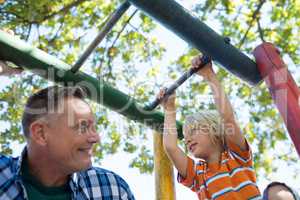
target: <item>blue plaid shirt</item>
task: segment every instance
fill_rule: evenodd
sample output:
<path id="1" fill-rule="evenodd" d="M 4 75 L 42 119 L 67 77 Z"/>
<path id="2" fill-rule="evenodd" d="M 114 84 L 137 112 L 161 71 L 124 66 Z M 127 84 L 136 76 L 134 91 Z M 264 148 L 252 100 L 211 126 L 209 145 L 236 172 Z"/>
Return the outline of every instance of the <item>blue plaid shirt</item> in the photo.
<path id="1" fill-rule="evenodd" d="M 121 177 L 114 173 L 110 171 L 100 168 L 92 167 L 92 168 L 73 174 L 70 179 L 69 184 L 71 189 L 72 195 L 72 200 L 136 200 L 132 194 L 128 185 Z M 20 175 L 22 159 L 26 156 L 26 147 L 23 152 L 21 157 L 14 158 L 0 155 L 0 200 L 28 200 L 25 188 L 22 183 L 21 174 Z"/>

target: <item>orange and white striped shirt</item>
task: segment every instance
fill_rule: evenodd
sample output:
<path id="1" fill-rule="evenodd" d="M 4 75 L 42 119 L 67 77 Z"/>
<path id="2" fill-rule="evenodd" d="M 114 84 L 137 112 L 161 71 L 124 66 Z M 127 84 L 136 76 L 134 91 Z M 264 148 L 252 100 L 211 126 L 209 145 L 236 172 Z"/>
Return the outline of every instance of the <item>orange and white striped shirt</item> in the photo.
<path id="1" fill-rule="evenodd" d="M 242 151 L 238 146 L 230 142 L 228 144 L 228 150 L 222 153 L 222 158 L 220 163 L 207 164 L 204 160 L 200 160 L 196 163 L 192 158 L 188 157 L 187 177 L 185 179 L 178 173 L 178 181 L 193 191 L 197 193 L 199 199 L 202 200 L 210 199 L 217 200 L 257 200 L 262 199 L 260 192 L 256 184 L 256 179 L 255 172 L 253 168 L 252 152 L 247 142 L 248 150 Z"/>

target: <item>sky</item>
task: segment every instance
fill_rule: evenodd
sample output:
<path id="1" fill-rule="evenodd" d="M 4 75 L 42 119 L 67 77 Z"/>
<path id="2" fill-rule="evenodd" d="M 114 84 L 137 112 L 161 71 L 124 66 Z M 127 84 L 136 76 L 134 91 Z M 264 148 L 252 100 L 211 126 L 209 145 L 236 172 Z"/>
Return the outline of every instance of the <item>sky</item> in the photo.
<path id="1" fill-rule="evenodd" d="M 115 172 L 123 177 L 127 181 L 137 200 L 151 200 L 155 199 L 155 189 L 154 174 L 141 174 L 137 169 L 129 168 L 129 162 L 132 158 L 132 156 L 122 152 L 119 152 L 114 155 L 105 156 L 100 166 Z M 161 62 L 163 63 L 167 63 L 168 59 L 175 58 L 183 53 L 188 48 L 186 43 L 174 34 L 169 31 L 162 26 L 158 25 L 157 29 L 151 34 L 156 37 L 165 47 L 167 51 L 164 57 L 169 58 Z M 292 170 L 288 170 L 289 166 L 282 162 L 278 162 L 276 161 L 273 163 L 280 167 L 277 172 L 272 173 L 271 178 L 273 180 L 283 181 L 292 186 L 297 187 L 298 183 L 300 182 L 299 178 L 295 180 L 292 176 Z M 179 200 L 197 200 L 197 195 L 175 181 L 176 193 L 176 198 Z M 258 183 L 258 185 L 262 190 L 268 184 L 269 180 L 265 179 L 261 179 Z M 183 6 L 189 9 L 193 2 L 192 0 L 185 0 L 184 2 L 180 2 Z M 23 146 L 19 146 L 14 150 L 14 155 L 17 156 L 20 152 Z M 151 138 L 147 143 L 151 149 L 153 144 L 153 140 Z M 4 82 L 8 83 L 10 79 L 4 78 L 0 78 Z M 284 149 L 284 145 L 279 145 L 277 150 Z M 176 177 L 176 169 L 173 176 Z M 98 165 L 97 162 L 93 164 Z"/>

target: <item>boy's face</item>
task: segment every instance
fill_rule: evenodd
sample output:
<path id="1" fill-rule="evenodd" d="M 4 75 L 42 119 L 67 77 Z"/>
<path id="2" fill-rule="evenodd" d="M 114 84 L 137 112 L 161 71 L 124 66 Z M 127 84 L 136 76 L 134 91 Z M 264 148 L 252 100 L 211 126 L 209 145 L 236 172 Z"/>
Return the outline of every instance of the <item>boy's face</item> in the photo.
<path id="1" fill-rule="evenodd" d="M 214 133 L 209 133 L 210 129 L 206 127 L 201 126 L 203 127 L 191 128 L 185 128 L 184 133 L 184 135 L 185 143 L 189 152 L 196 158 L 208 159 L 208 157 L 218 149 L 214 143 L 212 142 L 211 135 L 209 135 Z"/>

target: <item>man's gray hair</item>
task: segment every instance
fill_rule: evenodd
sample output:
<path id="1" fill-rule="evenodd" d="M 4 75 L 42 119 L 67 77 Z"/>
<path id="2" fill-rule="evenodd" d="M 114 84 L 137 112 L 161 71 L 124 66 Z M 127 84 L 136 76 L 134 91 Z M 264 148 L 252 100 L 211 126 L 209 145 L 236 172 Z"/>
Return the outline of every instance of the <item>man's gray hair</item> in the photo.
<path id="1" fill-rule="evenodd" d="M 86 94 L 83 88 L 77 86 L 75 87 L 69 87 L 51 86 L 53 87 L 48 87 L 37 92 L 30 97 L 27 102 L 23 113 L 22 120 L 22 126 L 25 137 L 28 138 L 30 134 L 30 125 L 35 121 L 43 117 L 48 115 L 49 113 L 53 113 L 57 111 L 60 103 L 67 97 L 73 97 L 78 98 L 84 100 Z"/>

